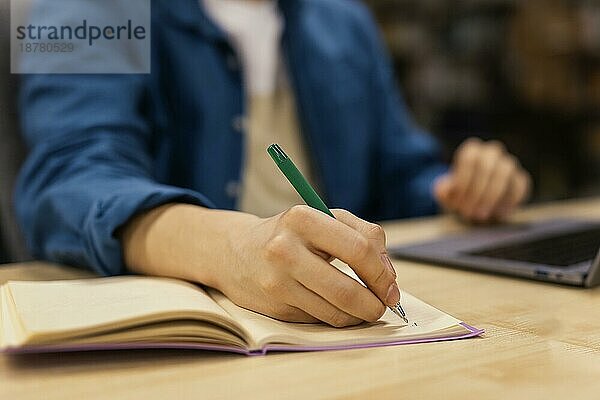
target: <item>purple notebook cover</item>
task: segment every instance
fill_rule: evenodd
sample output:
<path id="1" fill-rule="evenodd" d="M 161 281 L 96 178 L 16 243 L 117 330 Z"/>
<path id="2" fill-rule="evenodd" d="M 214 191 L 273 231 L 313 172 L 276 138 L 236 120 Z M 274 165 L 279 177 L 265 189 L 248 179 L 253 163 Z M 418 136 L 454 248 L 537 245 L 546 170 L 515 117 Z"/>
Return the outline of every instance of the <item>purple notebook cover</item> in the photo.
<path id="1" fill-rule="evenodd" d="M 112 344 L 76 345 L 66 345 L 32 346 L 17 348 L 7 348 L 2 352 L 10 354 L 47 353 L 110 350 L 156 349 L 177 349 L 200 350 L 217 351 L 235 353 L 251 356 L 265 355 L 269 352 L 296 352 L 319 351 L 353 349 L 368 348 L 409 344 L 427 343 L 463 339 L 479 336 L 483 334 L 484 330 L 473 327 L 463 322 L 461 325 L 470 331 L 460 335 L 432 338 L 428 338 L 404 340 L 393 342 L 362 344 L 353 345 L 333 346 L 298 347 L 281 345 L 267 345 L 262 350 L 254 351 L 250 351 L 228 346 L 186 343 L 134 343 Z"/>

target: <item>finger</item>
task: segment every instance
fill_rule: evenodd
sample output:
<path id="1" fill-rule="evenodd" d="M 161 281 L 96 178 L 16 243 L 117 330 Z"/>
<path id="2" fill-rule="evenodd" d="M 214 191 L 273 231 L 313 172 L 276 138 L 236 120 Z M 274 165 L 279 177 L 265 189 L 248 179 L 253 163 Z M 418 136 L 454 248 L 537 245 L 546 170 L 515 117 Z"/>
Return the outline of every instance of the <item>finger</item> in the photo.
<path id="1" fill-rule="evenodd" d="M 456 208 L 454 204 L 451 197 L 452 194 L 453 178 L 451 174 L 445 174 L 436 179 L 434 183 L 433 188 L 434 195 L 437 201 L 441 207 L 447 210 L 452 211 Z"/>
<path id="2" fill-rule="evenodd" d="M 459 147 L 456 154 L 455 160 L 453 164 L 453 185 L 451 197 L 453 202 L 454 207 L 459 208 L 464 202 L 478 166 L 479 158 L 479 153 L 482 146 L 482 141 L 476 138 L 468 139 L 468 140 Z"/>
<path id="3" fill-rule="evenodd" d="M 336 307 L 320 296 L 298 283 L 289 291 L 289 296 L 287 301 L 289 305 L 302 310 L 320 321 L 336 327 L 341 327 L 357 325 L 363 322 L 364 320 L 351 315 Z"/>
<path id="4" fill-rule="evenodd" d="M 506 157 L 499 162 L 488 182 L 482 195 L 475 207 L 475 218 L 483 222 L 488 220 L 497 213 L 500 203 L 511 188 L 511 184 L 517 173 L 517 168 L 514 159 L 510 157 Z"/>
<path id="5" fill-rule="evenodd" d="M 341 223 L 342 222 L 366 236 L 369 240 L 373 241 L 375 245 L 380 251 L 380 259 L 396 279 L 397 275 L 392 263 L 387 254 L 386 241 L 386 235 L 382 226 L 377 224 L 368 222 L 357 217 L 348 211 L 341 209 L 335 209 L 331 211 Z"/>
<path id="6" fill-rule="evenodd" d="M 291 305 L 284 304 L 282 305 L 276 305 L 278 306 L 269 305 L 264 308 L 260 307 L 253 307 L 253 309 L 271 309 L 266 315 L 273 318 L 283 321 L 287 322 L 304 323 L 316 323 L 320 322 L 320 320 L 299 308 Z"/>
<path id="7" fill-rule="evenodd" d="M 381 259 L 381 251 L 364 235 L 345 224 L 330 217 L 323 213 L 304 206 L 295 206 L 282 216 L 283 223 L 298 234 L 309 248 L 325 252 L 332 255 L 346 263 L 352 268 L 373 293 L 387 305 L 393 305 L 399 300 L 400 294 L 393 274 Z"/>
<path id="8" fill-rule="evenodd" d="M 382 303 L 369 289 L 321 259 L 311 254 L 309 250 L 305 249 L 306 253 L 300 255 L 302 261 L 299 265 L 300 269 L 292 269 L 292 276 L 305 287 L 325 300 L 338 309 L 361 320 L 373 322 L 378 320 L 385 311 L 385 307 Z"/>
<path id="9" fill-rule="evenodd" d="M 505 197 L 501 202 L 500 206 L 499 206 L 495 216 L 499 219 L 504 219 L 519 205 L 524 202 L 525 202 L 531 191 L 531 179 L 528 173 L 522 171 L 517 176 L 512 179 L 510 187 Z"/>
<path id="10" fill-rule="evenodd" d="M 335 209 L 331 211 L 339 221 L 347 225 L 362 234 L 374 243 L 376 247 L 380 249 L 384 254 L 386 251 L 386 237 L 384 229 L 380 225 L 366 221 L 357 217 L 348 211 L 341 209 Z"/>
<path id="11" fill-rule="evenodd" d="M 461 206 L 459 209 L 461 214 L 471 219 L 475 219 L 477 210 L 476 205 L 480 202 L 484 195 L 495 169 L 502 157 L 504 151 L 503 146 L 497 143 L 493 143 L 485 146 L 477 154 L 478 159 L 476 168 L 469 187 L 466 191 L 466 194 Z"/>
<path id="12" fill-rule="evenodd" d="M 270 317 L 289 322 L 310 323 L 317 323 L 319 320 L 302 310 L 296 307 L 288 305 L 283 301 L 273 301 L 271 296 L 252 296 L 248 293 L 244 296 L 240 297 L 232 294 L 225 293 L 226 296 L 239 306 L 262 314 Z"/>

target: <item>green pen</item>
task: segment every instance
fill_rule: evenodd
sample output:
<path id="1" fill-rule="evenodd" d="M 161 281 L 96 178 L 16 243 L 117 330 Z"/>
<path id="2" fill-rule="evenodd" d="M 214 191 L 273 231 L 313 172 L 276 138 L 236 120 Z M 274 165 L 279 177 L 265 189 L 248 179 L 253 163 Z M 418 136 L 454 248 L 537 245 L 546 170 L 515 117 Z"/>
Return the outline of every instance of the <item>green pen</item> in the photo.
<path id="1" fill-rule="evenodd" d="M 335 217 L 314 189 L 308 182 L 289 157 L 278 144 L 273 144 L 266 150 L 281 171 L 294 188 L 306 203 L 307 205 L 324 213 L 335 219 Z M 392 312 L 408 323 L 409 322 L 399 300 L 394 306 L 388 306 Z"/>

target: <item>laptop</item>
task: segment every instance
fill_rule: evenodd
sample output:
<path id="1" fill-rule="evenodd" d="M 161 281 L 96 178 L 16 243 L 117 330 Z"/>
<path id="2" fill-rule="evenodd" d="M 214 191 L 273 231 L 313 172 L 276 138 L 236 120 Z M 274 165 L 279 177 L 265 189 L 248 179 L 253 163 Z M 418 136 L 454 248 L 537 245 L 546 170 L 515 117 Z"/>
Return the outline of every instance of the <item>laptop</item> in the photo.
<path id="1" fill-rule="evenodd" d="M 592 287 L 600 284 L 600 221 L 591 221 L 571 219 L 555 219 L 538 222 L 472 229 L 465 233 L 448 236 L 440 239 L 390 248 L 388 253 L 397 258 L 444 265 L 538 280 L 585 287 Z"/>

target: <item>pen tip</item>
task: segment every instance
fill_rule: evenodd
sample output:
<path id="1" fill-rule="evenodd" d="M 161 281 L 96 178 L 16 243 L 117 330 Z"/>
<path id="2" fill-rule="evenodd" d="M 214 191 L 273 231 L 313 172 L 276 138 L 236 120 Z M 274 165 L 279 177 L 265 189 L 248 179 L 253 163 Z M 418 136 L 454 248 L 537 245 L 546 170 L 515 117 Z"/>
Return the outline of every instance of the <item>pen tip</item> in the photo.
<path id="1" fill-rule="evenodd" d="M 396 304 L 395 306 L 391 306 L 389 307 L 392 311 L 395 314 L 400 318 L 406 323 L 408 324 L 409 322 L 408 317 L 407 319 L 406 314 L 400 304 Z"/>
<path id="2" fill-rule="evenodd" d="M 404 320 L 408 325 L 409 321 L 403 308 L 400 303 L 399 301 L 396 306 L 400 313 L 403 320 Z"/>

